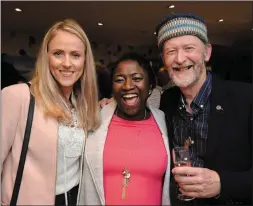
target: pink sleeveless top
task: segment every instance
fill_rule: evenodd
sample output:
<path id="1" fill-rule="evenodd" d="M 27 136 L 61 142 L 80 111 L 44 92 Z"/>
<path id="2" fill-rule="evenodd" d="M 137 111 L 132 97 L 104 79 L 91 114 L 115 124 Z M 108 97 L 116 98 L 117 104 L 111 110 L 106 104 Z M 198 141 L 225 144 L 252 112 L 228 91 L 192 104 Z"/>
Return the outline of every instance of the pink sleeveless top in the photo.
<path id="1" fill-rule="evenodd" d="M 122 119 L 114 115 L 109 127 L 103 155 L 104 186 L 105 200 L 106 205 L 131 205 L 161 205 L 162 201 L 163 176 L 164 176 L 167 166 L 168 158 L 161 133 L 153 117 L 142 121 L 130 121 Z M 124 199 L 122 199 L 123 178 L 122 171 L 126 168 L 130 171 L 131 177 L 129 178 L 126 190 L 126 195 Z"/>

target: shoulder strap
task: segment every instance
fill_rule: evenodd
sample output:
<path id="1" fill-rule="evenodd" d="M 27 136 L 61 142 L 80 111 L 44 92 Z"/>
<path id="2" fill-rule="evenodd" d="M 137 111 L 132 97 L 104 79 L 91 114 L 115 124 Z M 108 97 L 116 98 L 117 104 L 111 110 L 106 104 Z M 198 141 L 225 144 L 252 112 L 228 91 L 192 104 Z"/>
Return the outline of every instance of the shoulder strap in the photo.
<path id="1" fill-rule="evenodd" d="M 26 126 L 23 143 L 21 153 L 20 159 L 17 172 L 16 178 L 12 195 L 10 206 L 15 206 L 17 203 L 18 196 L 22 178 L 24 166 L 28 149 L 29 141 L 30 137 L 31 129 L 33 118 L 34 112 L 35 100 L 32 94 L 30 92 L 30 101 Z M 30 89 L 30 83 L 26 83 L 28 86 Z"/>

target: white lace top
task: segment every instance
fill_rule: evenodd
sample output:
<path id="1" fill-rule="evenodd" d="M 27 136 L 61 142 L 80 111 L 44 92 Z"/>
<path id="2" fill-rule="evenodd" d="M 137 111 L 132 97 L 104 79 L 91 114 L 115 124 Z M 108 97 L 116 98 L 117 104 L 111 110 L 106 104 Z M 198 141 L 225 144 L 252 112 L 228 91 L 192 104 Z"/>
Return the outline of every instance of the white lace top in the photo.
<path id="1" fill-rule="evenodd" d="M 57 170 L 56 191 L 56 195 L 62 194 L 68 191 L 78 184 L 80 179 L 80 158 L 82 154 L 84 146 L 85 136 L 83 129 L 77 127 L 78 122 L 75 109 L 71 110 L 73 120 L 74 122 L 74 126 L 65 125 L 59 122 L 58 139 L 58 155 Z"/>

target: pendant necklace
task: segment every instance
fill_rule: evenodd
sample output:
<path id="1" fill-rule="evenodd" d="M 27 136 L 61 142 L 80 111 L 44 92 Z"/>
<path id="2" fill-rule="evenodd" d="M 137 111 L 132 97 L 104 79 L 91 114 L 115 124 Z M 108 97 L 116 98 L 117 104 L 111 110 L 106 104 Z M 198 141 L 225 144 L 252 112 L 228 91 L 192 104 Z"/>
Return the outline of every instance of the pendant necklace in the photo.
<path id="1" fill-rule="evenodd" d="M 131 174 L 130 170 L 126 167 L 122 170 L 123 181 L 122 179 L 122 199 L 124 200 L 126 197 L 126 191 L 130 180 Z M 141 133 L 141 129 L 139 129 L 137 135 L 136 134 L 137 142 L 137 146 L 139 142 L 139 137 Z M 146 109 L 145 107 L 145 112 L 143 120 L 147 119 L 146 118 Z M 128 156 L 128 160 L 130 158 L 132 151 L 131 149 Z M 118 109 L 117 107 L 115 114 L 117 117 L 118 115 Z M 119 132 L 118 135 L 119 137 Z"/>

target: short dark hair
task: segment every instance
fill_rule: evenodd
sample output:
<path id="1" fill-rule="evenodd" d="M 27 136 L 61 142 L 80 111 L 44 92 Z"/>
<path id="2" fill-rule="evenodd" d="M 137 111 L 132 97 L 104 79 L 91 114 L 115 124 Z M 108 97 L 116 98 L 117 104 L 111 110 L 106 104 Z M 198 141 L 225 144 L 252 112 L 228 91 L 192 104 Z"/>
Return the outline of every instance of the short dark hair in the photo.
<path id="1" fill-rule="evenodd" d="M 111 75 L 111 79 L 113 80 L 113 76 L 115 73 L 115 71 L 118 66 L 121 62 L 129 60 L 137 62 L 142 69 L 147 73 L 148 77 L 148 81 L 150 86 L 151 84 L 151 89 L 154 89 L 156 86 L 156 77 L 154 71 L 153 71 L 151 66 L 148 60 L 144 58 L 144 57 L 137 53 L 125 53 L 127 54 L 123 54 L 123 56 L 121 56 L 115 64 L 115 65 L 112 69 Z"/>

